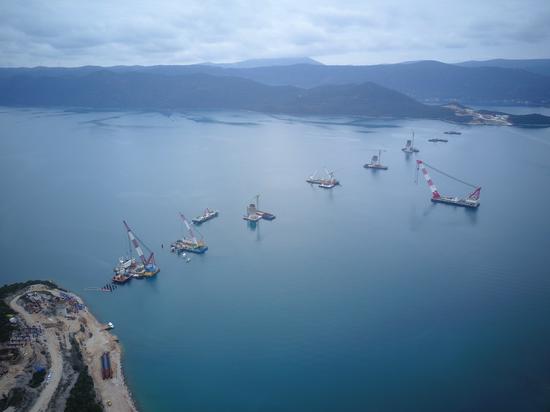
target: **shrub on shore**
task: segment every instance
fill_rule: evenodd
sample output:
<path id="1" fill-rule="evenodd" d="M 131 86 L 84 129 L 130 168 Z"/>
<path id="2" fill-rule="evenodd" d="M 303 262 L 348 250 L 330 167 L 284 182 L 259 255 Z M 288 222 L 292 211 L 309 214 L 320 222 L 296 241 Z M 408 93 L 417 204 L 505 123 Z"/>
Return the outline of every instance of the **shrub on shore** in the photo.
<path id="1" fill-rule="evenodd" d="M 103 407 L 97 401 L 93 381 L 88 371 L 88 367 L 84 366 L 80 372 L 76 382 L 71 391 L 65 407 L 65 412 L 103 412 Z"/>

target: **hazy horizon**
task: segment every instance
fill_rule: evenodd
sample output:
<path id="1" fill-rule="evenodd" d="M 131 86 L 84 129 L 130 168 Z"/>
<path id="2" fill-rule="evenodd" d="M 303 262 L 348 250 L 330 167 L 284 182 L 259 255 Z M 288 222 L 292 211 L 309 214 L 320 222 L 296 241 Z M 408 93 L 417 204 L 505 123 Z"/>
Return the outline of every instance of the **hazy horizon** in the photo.
<path id="1" fill-rule="evenodd" d="M 273 59 L 300 58 L 306 58 L 310 56 L 300 56 L 292 57 L 284 56 L 286 57 L 274 58 L 255 58 L 233 61 L 205 61 L 190 63 L 179 63 L 165 64 L 161 63 L 139 64 L 115 64 L 109 65 L 91 64 L 86 64 L 70 66 L 68 65 L 56 66 L 46 65 L 24 66 L 14 66 L 0 65 L 0 68 L 22 69 L 33 68 L 63 68 L 94 67 L 102 67 L 133 66 L 141 66 L 145 67 L 149 66 L 188 65 L 221 65 L 242 63 L 251 60 L 269 60 Z M 458 64 L 470 61 L 476 61 L 505 60 L 550 60 L 550 57 L 537 57 L 539 58 L 521 59 L 515 59 L 511 58 L 507 59 L 500 58 L 484 59 L 471 59 L 456 61 L 445 61 L 434 59 L 427 59 L 407 61 L 397 61 L 392 63 L 384 62 L 374 62 L 366 64 L 338 63 L 333 64 L 324 62 L 316 58 L 311 58 L 314 60 L 324 65 L 344 66 L 348 65 L 355 66 L 360 66 L 394 64 L 405 64 L 426 61 L 433 61 L 448 64 Z"/>

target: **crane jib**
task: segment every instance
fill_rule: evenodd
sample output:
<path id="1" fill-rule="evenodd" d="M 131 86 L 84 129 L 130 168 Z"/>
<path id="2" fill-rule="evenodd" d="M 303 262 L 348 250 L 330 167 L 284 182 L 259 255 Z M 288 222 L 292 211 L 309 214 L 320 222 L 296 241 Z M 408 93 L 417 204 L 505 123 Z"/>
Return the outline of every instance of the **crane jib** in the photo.
<path id="1" fill-rule="evenodd" d="M 434 167 L 423 161 L 422 160 L 422 164 L 423 164 L 432 170 L 445 176 L 456 181 L 472 188 L 476 189 L 479 187 L 477 186 L 460 179 L 453 176 Z"/>

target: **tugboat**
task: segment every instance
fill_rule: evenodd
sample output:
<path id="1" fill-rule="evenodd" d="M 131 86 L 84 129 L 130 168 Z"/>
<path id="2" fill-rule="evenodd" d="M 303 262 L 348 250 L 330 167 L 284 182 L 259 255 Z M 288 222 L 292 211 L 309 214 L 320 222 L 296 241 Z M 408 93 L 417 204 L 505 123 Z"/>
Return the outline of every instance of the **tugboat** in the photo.
<path id="1" fill-rule="evenodd" d="M 172 243 L 171 247 L 171 251 L 175 253 L 180 254 L 184 252 L 190 252 L 198 254 L 202 254 L 206 252 L 208 248 L 203 239 L 197 239 L 192 228 L 187 220 L 184 215 L 180 212 L 180 216 L 184 223 L 187 229 L 188 233 L 188 237 L 184 237 Z"/>
<path id="2" fill-rule="evenodd" d="M 203 214 L 193 219 L 192 218 L 192 223 L 196 225 L 199 225 L 205 222 L 218 216 L 219 211 L 213 211 L 208 208 L 206 208 Z"/>
<path id="3" fill-rule="evenodd" d="M 124 284 L 132 278 L 131 270 L 137 266 L 134 258 L 120 257 L 118 263 L 113 270 L 115 274 L 112 279 L 113 282 L 119 284 Z"/>
<path id="4" fill-rule="evenodd" d="M 415 147 L 414 146 L 414 141 L 415 135 L 413 130 L 412 135 L 412 139 L 408 139 L 406 142 L 405 148 L 404 146 L 402 149 L 402 151 L 408 154 L 420 152 L 418 151 L 420 150 Z"/>
<path id="5" fill-rule="evenodd" d="M 378 150 L 378 155 L 373 155 L 370 163 L 366 163 L 363 168 L 382 170 L 386 170 L 389 168 L 388 167 L 381 164 L 381 154 L 382 150 Z"/>

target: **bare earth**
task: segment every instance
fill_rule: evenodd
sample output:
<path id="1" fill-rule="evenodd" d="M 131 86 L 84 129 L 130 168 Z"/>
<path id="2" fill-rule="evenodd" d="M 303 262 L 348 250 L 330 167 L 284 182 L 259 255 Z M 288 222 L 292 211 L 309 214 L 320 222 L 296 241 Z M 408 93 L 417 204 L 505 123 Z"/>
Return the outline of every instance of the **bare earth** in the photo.
<path id="1" fill-rule="evenodd" d="M 63 376 L 64 351 L 71 347 L 69 336 L 73 333 L 80 346 L 83 360 L 88 367 L 89 372 L 93 379 L 98 398 L 106 411 L 132 412 L 137 411 L 124 380 L 121 362 L 121 348 L 117 338 L 105 329 L 105 325 L 101 324 L 85 307 L 74 316 L 47 316 L 42 313 L 28 313 L 18 302 L 19 298 L 29 292 L 42 292 L 47 291 L 56 296 L 60 296 L 60 291 L 43 285 L 34 285 L 13 297 L 9 303 L 12 309 L 24 319 L 28 326 L 41 325 L 44 330 L 44 334 L 40 339 L 44 341 L 50 356 L 51 365 L 48 371 L 51 375 L 45 382 L 37 399 L 29 410 L 33 412 L 46 411 L 54 409 L 56 392 Z M 113 378 L 105 380 L 102 379 L 100 356 L 105 352 L 109 352 L 113 371 Z M 2 380 L 2 386 L 7 386 L 12 379 L 6 375 Z M 65 292 L 82 304 L 82 300 L 77 295 Z M 17 368 L 13 368 L 13 372 L 17 372 Z"/>

